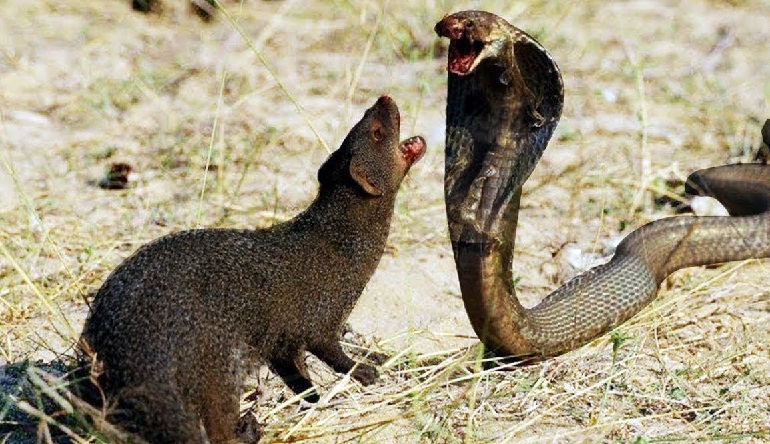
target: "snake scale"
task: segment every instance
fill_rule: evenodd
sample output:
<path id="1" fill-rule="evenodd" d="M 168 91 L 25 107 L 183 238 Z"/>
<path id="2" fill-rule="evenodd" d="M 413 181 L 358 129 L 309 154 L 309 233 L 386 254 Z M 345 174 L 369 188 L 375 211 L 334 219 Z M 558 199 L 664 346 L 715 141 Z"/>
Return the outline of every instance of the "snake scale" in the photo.
<path id="1" fill-rule="evenodd" d="M 563 87 L 560 71 L 548 52 L 535 39 L 492 13 L 465 10 L 445 17 L 434 27 L 437 34 L 450 39 L 448 54 L 448 92 L 446 113 L 445 196 L 450 235 L 464 303 L 473 328 L 488 350 L 499 356 L 547 357 L 573 350 L 630 318 L 655 298 L 660 282 L 673 271 L 686 267 L 770 256 L 770 166 L 755 164 L 728 165 L 697 171 L 687 179 L 687 192 L 717 198 L 730 213 L 729 217 L 676 216 L 655 221 L 636 229 L 621 242 L 611 260 L 570 280 L 531 309 L 520 305 L 514 290 L 511 266 L 522 186 L 539 160 L 560 118 L 563 102 Z"/>

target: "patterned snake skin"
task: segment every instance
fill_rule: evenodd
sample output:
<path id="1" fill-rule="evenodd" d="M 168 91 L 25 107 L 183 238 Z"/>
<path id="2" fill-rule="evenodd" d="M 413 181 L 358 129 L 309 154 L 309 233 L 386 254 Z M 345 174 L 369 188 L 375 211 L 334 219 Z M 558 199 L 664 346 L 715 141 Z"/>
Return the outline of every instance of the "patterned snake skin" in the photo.
<path id="1" fill-rule="evenodd" d="M 465 307 L 475 331 L 486 347 L 497 355 L 546 357 L 570 351 L 624 322 L 655 298 L 660 282 L 672 272 L 685 267 L 770 256 L 770 166 L 755 164 L 731 165 L 697 171 L 688 178 L 687 192 L 715 197 L 729 210 L 731 217 L 673 217 L 652 222 L 629 234 L 618 247 L 613 259 L 574 278 L 531 309 L 524 308 L 515 297 L 511 268 L 521 188 L 540 158 L 558 122 L 563 104 L 563 86 L 558 68 L 544 48 L 530 36 L 493 14 L 476 11 L 465 11 L 444 17 L 434 28 L 439 35 L 449 38 L 445 193 L 449 229 Z"/>

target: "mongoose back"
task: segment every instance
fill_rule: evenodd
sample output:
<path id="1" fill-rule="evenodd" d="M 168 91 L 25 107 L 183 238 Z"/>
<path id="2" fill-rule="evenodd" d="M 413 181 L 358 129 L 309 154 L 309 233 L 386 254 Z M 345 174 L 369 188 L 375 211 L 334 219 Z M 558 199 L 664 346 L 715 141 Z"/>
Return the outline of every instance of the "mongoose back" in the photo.
<path id="1" fill-rule="evenodd" d="M 384 95 L 368 110 L 318 172 L 320 190 L 312 205 L 292 219 L 268 229 L 247 230 L 225 229 L 200 229 L 170 234 L 140 248 L 113 271 L 96 294 L 80 342 L 85 353 L 94 353 L 103 370 L 98 382 L 117 409 L 113 419 L 130 432 L 138 434 L 151 443 L 202 443 L 201 421 L 211 442 L 225 442 L 236 439 L 242 378 L 249 362 L 265 362 L 297 394 L 313 388 L 305 364 L 305 351 L 312 353 L 338 373 L 348 373 L 363 385 L 375 381 L 378 372 L 371 366 L 356 363 L 344 353 L 339 343 L 343 325 L 383 254 L 397 191 L 408 169 L 424 154 L 425 142 L 419 135 L 398 143 L 400 120 L 398 108 L 392 99 Z M 305 399 L 316 402 L 318 395 L 312 389 Z"/>

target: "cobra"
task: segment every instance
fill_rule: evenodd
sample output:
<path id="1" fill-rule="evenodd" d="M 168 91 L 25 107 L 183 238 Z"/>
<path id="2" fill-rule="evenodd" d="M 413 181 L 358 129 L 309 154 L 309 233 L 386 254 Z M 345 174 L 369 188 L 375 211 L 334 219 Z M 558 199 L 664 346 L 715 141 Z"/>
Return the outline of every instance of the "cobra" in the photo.
<path id="1" fill-rule="evenodd" d="M 563 85 L 558 67 L 544 47 L 533 38 L 494 14 L 478 11 L 463 11 L 444 17 L 434 28 L 439 35 L 450 39 L 448 54 L 448 92 L 446 113 L 445 196 L 449 229 L 464 305 L 476 334 L 495 355 L 546 357 L 570 351 L 603 334 L 636 314 L 656 297 L 660 283 L 673 271 L 686 267 L 770 256 L 770 166 L 751 164 L 722 166 L 698 171 L 689 176 L 686 187 L 688 192 L 715 197 L 729 210 L 730 217 L 673 217 L 654 221 L 635 230 L 621 242 L 611 260 L 570 280 L 532 308 L 524 308 L 515 295 L 511 268 L 522 186 L 539 160 L 559 120 L 563 103 Z"/>

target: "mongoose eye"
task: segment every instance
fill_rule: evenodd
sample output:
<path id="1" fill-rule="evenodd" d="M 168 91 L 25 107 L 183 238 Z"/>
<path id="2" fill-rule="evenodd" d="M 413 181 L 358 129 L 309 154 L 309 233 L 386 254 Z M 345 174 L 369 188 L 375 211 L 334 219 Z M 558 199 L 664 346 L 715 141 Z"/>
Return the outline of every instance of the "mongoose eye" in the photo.
<path id="1" fill-rule="evenodd" d="M 465 27 L 468 29 L 470 29 L 474 27 L 474 21 L 470 19 L 468 19 L 465 23 Z"/>
<path id="2" fill-rule="evenodd" d="M 370 130 L 370 134 L 372 138 L 375 142 L 379 142 L 383 140 L 385 136 L 384 132 L 380 124 L 375 124 Z"/>

